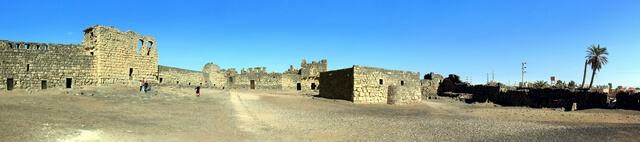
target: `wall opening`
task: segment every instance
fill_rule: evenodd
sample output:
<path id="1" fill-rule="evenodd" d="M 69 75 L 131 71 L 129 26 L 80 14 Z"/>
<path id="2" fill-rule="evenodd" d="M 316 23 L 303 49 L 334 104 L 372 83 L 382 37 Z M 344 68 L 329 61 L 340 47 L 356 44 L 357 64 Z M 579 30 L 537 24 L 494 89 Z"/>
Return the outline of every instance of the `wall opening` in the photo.
<path id="1" fill-rule="evenodd" d="M 176 84 L 179 84 L 179 81 L 176 81 Z"/>
<path id="2" fill-rule="evenodd" d="M 383 79 L 379 79 L 379 84 L 382 85 L 383 83 Z"/>
<path id="3" fill-rule="evenodd" d="M 191 82 L 189 82 L 188 85 L 191 85 Z"/>
<path id="4" fill-rule="evenodd" d="M 162 83 L 163 79 L 164 78 L 159 78 L 159 83 Z"/>
<path id="5" fill-rule="evenodd" d="M 72 78 L 66 78 L 66 88 L 71 88 L 72 84 Z"/>
<path id="6" fill-rule="evenodd" d="M 18 49 L 19 49 L 19 44 L 15 44 L 15 48 Z"/>
<path id="7" fill-rule="evenodd" d="M 41 88 L 42 90 L 46 90 L 47 88 L 47 81 L 46 80 L 42 80 L 41 83 Z"/>
<path id="8" fill-rule="evenodd" d="M 314 90 L 316 89 L 316 84 L 315 83 L 311 83 L 311 89 Z"/>
<path id="9" fill-rule="evenodd" d="M 94 52 L 90 52 L 90 55 L 93 56 L 94 56 Z"/>
<path id="10" fill-rule="evenodd" d="M 137 49 L 138 53 L 139 54 L 140 54 L 142 47 L 144 43 L 144 41 L 143 40 L 139 40 L 138 45 L 138 51 Z"/>
<path id="11" fill-rule="evenodd" d="M 30 64 L 27 64 L 27 66 L 26 71 L 29 72 L 30 68 Z"/>
<path id="12" fill-rule="evenodd" d="M 10 91 L 14 89 L 14 79 L 12 78 L 7 78 L 6 84 L 7 86 L 7 90 L 8 90 Z"/>
<path id="13" fill-rule="evenodd" d="M 146 43 L 149 45 L 147 46 L 149 50 L 147 50 L 147 55 L 150 55 L 150 51 L 152 50 L 150 50 L 153 44 L 154 43 L 150 41 Z"/>
<path id="14" fill-rule="evenodd" d="M 43 50 L 47 50 L 48 46 L 46 45 L 44 45 L 43 48 Z"/>
<path id="15" fill-rule="evenodd" d="M 250 89 L 255 89 L 255 80 L 250 80 Z"/>
<path id="16" fill-rule="evenodd" d="M 401 85 L 404 85 L 404 81 L 401 81 Z"/>
<path id="17" fill-rule="evenodd" d="M 29 44 L 24 44 L 24 49 L 29 49 Z"/>
<path id="18" fill-rule="evenodd" d="M 297 83 L 296 91 L 297 90 L 301 90 L 302 86 L 301 88 L 301 83 Z"/>
<path id="19" fill-rule="evenodd" d="M 40 45 L 36 45 L 35 48 L 37 50 L 41 49 L 40 48 Z"/>
<path id="20" fill-rule="evenodd" d="M 129 77 L 132 77 L 133 72 L 133 68 L 129 68 Z"/>

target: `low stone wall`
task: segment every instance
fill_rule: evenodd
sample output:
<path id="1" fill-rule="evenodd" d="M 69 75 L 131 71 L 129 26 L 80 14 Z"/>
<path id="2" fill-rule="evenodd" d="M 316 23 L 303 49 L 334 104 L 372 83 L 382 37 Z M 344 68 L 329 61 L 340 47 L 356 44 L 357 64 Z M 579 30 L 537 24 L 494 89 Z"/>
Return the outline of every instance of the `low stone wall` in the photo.
<path id="1" fill-rule="evenodd" d="M 621 93 L 616 94 L 616 100 L 615 107 L 618 108 L 627 109 L 640 110 L 640 93 L 636 93 L 620 92 Z"/>
<path id="2" fill-rule="evenodd" d="M 407 104 L 420 103 L 422 99 L 421 93 L 420 93 L 418 88 L 414 86 L 400 86 L 392 85 L 388 87 L 388 99 L 387 103 L 392 105 L 399 104 Z"/>
<path id="3" fill-rule="evenodd" d="M 464 100 L 468 103 L 477 102 L 484 102 L 488 101 L 505 106 L 525 106 L 539 108 L 547 107 L 550 108 L 565 108 L 565 110 L 571 110 L 573 103 L 577 103 L 577 109 L 602 108 L 606 107 L 607 95 L 603 93 L 593 92 L 589 92 L 585 90 L 554 89 L 550 88 L 509 88 L 501 86 L 491 86 L 460 84 L 461 83 L 453 84 L 451 80 L 445 79 L 444 83 L 440 86 L 439 95 L 443 96 L 445 92 L 467 93 L 472 95 L 471 99 Z"/>

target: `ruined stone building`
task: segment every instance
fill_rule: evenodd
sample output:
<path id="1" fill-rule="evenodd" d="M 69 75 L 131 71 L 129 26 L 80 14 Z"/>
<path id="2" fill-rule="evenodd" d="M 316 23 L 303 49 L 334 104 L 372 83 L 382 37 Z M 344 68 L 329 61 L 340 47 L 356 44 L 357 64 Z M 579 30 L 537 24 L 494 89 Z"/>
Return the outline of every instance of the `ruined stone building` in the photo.
<path id="1" fill-rule="evenodd" d="M 84 30 L 84 38 L 81 44 L 62 44 L 27 42 L 19 42 L 4 40 L 0 40 L 0 78 L 2 78 L 0 88 L 1 90 L 26 89 L 69 88 L 74 86 L 91 85 L 116 84 L 129 84 L 143 78 L 148 81 L 156 81 L 158 74 L 158 53 L 156 49 L 154 38 L 149 36 L 143 36 L 131 31 L 123 32 L 113 27 L 108 27 L 98 25 L 89 27 Z"/>
<path id="2" fill-rule="evenodd" d="M 181 86 L 199 85 L 202 83 L 202 87 L 224 89 L 246 89 L 269 90 L 314 90 L 318 88 L 319 84 L 318 80 L 320 72 L 324 72 L 327 71 L 327 60 L 322 60 L 318 62 L 306 63 L 306 60 L 302 60 L 301 67 L 300 69 L 295 69 L 292 64 L 289 69 L 283 73 L 273 72 L 269 73 L 266 67 L 257 67 L 240 70 L 240 74 L 235 68 L 225 69 L 221 69 L 218 65 L 211 63 L 206 63 L 202 71 L 194 71 L 170 67 L 160 66 L 160 71 L 159 75 L 160 85 L 173 85 L 177 84 Z"/>
<path id="3" fill-rule="evenodd" d="M 319 81 L 322 86 L 319 95 L 326 98 L 341 99 L 352 101 L 357 104 L 381 104 L 385 103 L 394 104 L 405 104 L 418 103 L 422 100 L 420 89 L 421 84 L 419 72 L 415 72 L 392 70 L 354 65 L 352 68 L 349 68 L 324 72 L 320 73 L 320 77 Z"/>

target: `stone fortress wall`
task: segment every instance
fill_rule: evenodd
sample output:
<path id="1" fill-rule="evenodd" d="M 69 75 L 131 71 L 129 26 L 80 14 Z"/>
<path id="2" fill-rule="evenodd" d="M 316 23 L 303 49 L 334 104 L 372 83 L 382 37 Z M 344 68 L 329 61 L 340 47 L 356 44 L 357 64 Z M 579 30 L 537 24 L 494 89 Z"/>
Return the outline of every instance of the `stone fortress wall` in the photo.
<path id="1" fill-rule="evenodd" d="M 206 87 L 207 83 L 206 84 L 205 79 L 203 76 L 203 72 L 184 69 L 166 66 L 159 65 L 158 67 L 159 71 L 159 77 L 157 86 L 158 85 L 167 86 L 190 87 L 194 87 L 194 88 L 202 83 L 202 87 Z"/>
<path id="2" fill-rule="evenodd" d="M 2 78 L 2 84 L 0 88 L 4 90 L 21 89 L 70 88 L 74 86 L 114 84 L 130 84 L 145 77 L 147 81 L 157 81 L 158 73 L 158 54 L 154 44 L 153 37 L 146 37 L 130 31 L 122 32 L 115 28 L 96 25 L 84 30 L 84 38 L 81 45 L 71 44 L 54 44 L 27 42 L 13 42 L 5 40 L 0 40 L 0 58 L 2 61 L 0 64 L 0 78 Z"/>
<path id="3" fill-rule="evenodd" d="M 35 89 L 58 88 L 67 87 L 67 82 L 71 86 L 93 85 L 98 81 L 93 77 L 94 73 L 90 70 L 94 65 L 94 58 L 83 46 L 75 44 L 58 44 L 46 43 L 24 42 L 14 42 L 6 40 L 0 40 L 0 89 L 4 90 L 23 89 Z"/>
<path id="4" fill-rule="evenodd" d="M 335 98 L 348 100 L 358 104 L 379 104 L 383 103 L 398 104 L 407 104 L 421 102 L 420 83 L 419 72 L 415 72 L 392 70 L 354 65 L 352 68 L 321 73 L 320 82 L 324 87 L 320 91 L 320 96 L 328 98 Z M 389 88 L 393 88 L 390 93 Z"/>
<path id="5" fill-rule="evenodd" d="M 195 71 L 165 66 L 159 66 L 159 85 L 164 86 L 173 85 L 177 85 L 180 87 L 194 87 L 202 83 L 201 87 L 207 88 L 228 89 L 245 89 L 268 90 L 313 90 L 318 89 L 319 85 L 318 78 L 320 72 L 325 72 L 327 68 L 327 60 L 322 60 L 316 63 L 315 61 L 309 64 L 303 59 L 301 69 L 295 69 L 292 64 L 289 69 L 283 73 L 273 72 L 269 73 L 266 67 L 257 67 L 245 69 L 243 67 L 238 74 L 235 68 L 226 69 L 221 69 L 218 65 L 211 63 L 205 64 L 202 71 Z M 306 72 L 306 75 L 302 76 L 302 72 Z"/>

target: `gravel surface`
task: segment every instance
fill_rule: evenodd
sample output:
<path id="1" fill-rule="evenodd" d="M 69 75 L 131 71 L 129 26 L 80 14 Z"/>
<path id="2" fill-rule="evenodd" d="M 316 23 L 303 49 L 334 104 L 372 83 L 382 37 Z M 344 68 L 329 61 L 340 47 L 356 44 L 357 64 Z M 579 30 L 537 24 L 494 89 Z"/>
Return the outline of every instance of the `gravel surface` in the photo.
<path id="1" fill-rule="evenodd" d="M 162 88 L 146 93 L 136 92 L 137 86 L 124 86 L 120 87 L 89 87 L 74 89 L 55 89 L 29 92 L 17 90 L 0 92 L 0 141 L 636 141 L 640 136 L 640 112 L 627 110 L 605 110 L 599 109 L 570 112 L 555 111 L 554 109 L 536 109 L 520 107 L 502 107 L 489 103 L 468 104 L 446 99 L 424 101 L 420 104 L 404 105 L 357 105 L 347 101 L 315 97 L 318 92 L 236 90 L 231 91 L 225 90 L 203 89 L 201 97 L 195 97 L 195 92 L 190 88 Z"/>

